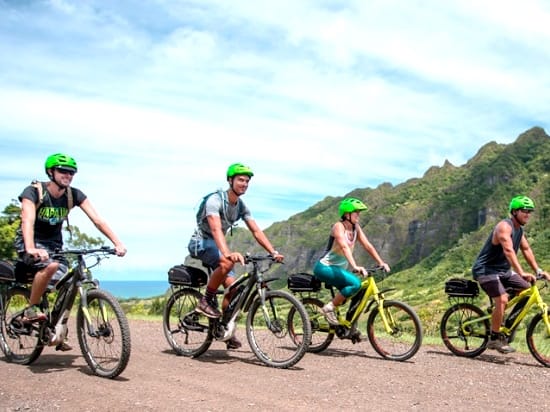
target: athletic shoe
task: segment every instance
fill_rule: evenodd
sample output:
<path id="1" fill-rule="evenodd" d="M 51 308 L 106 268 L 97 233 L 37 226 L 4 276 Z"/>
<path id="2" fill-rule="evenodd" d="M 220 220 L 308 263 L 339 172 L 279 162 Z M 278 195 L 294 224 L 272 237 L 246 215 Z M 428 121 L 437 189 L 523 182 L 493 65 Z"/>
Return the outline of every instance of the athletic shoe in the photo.
<path id="1" fill-rule="evenodd" d="M 504 354 L 512 353 L 515 352 L 515 349 L 509 345 L 505 336 L 501 334 L 500 334 L 498 338 L 494 339 L 490 339 L 487 346 L 488 349 L 493 349 L 498 351 Z"/>
<path id="2" fill-rule="evenodd" d="M 239 349 L 242 345 L 242 343 L 234 336 L 227 341 L 226 342 L 226 347 L 228 350 L 235 349 Z"/>
<path id="3" fill-rule="evenodd" d="M 210 318 L 219 318 L 221 315 L 220 311 L 205 298 L 207 297 L 202 297 L 199 301 L 195 309 L 197 312 L 201 313 Z"/>
<path id="4" fill-rule="evenodd" d="M 329 307 L 328 304 L 322 307 L 322 311 L 325 317 L 329 324 L 335 326 L 339 325 L 339 323 L 333 308 Z"/>
<path id="5" fill-rule="evenodd" d="M 47 316 L 41 310 L 37 305 L 33 305 L 28 307 L 24 310 L 23 318 L 23 322 L 25 323 L 40 322 L 45 321 L 47 320 Z"/>

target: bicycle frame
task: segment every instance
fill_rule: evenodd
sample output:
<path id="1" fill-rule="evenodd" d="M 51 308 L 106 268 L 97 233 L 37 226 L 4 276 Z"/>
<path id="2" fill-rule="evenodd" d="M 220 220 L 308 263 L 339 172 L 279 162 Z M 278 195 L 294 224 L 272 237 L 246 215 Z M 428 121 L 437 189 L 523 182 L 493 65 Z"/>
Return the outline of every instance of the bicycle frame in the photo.
<path id="1" fill-rule="evenodd" d="M 273 324 L 268 312 L 265 308 L 265 292 L 268 290 L 267 283 L 277 279 L 273 278 L 266 281 L 263 277 L 263 272 L 258 269 L 260 259 L 250 258 L 250 262 L 253 266 L 252 271 L 243 273 L 236 279 L 234 283 L 224 290 L 224 295 L 228 293 L 234 293 L 231 299 L 220 320 L 216 319 L 212 321 L 213 325 L 213 331 L 215 330 L 215 326 L 220 324 L 226 326 L 232 321 L 236 320 L 241 311 L 247 312 L 255 299 L 259 295 L 262 311 L 267 327 L 273 331 Z M 274 313 L 277 315 L 276 308 L 273 306 Z M 220 339 L 219 335 L 214 334 L 215 338 Z"/>
<path id="2" fill-rule="evenodd" d="M 350 328 L 354 325 L 363 312 L 367 312 L 371 310 L 372 305 L 376 305 L 376 309 L 379 310 L 385 328 L 387 333 L 391 333 L 392 328 L 383 309 L 382 311 L 384 299 L 383 293 L 393 290 L 388 288 L 381 291 L 375 282 L 373 274 L 369 272 L 367 278 L 361 282 L 361 289 L 356 293 L 361 293 L 361 291 L 365 291 L 350 320 L 348 320 L 340 316 L 338 311 L 338 318 L 340 325 Z"/>
<path id="3" fill-rule="evenodd" d="M 118 300 L 108 292 L 99 288 L 99 282 L 93 279 L 90 268 L 95 266 L 104 258 L 116 254 L 116 250 L 105 246 L 97 249 L 59 250 L 50 255 L 60 258 L 64 255 L 76 255 L 69 269 L 52 289 L 58 292 L 52 307 L 48 298 L 53 290 L 48 288 L 42 295 L 40 305 L 47 318 L 42 322 L 27 322 L 23 320 L 24 312 L 29 300 L 30 290 L 29 284 L 32 279 L 24 267 L 20 267 L 19 272 L 15 273 L 15 280 L 8 284 L 2 285 L 0 337 L 3 351 L 8 361 L 28 365 L 37 359 L 45 346 L 56 346 L 56 350 L 67 350 L 66 338 L 70 316 L 78 295 L 80 297 L 76 318 L 76 333 L 81 351 L 88 365 L 96 375 L 108 378 L 115 378 L 126 368 L 131 350 L 131 341 L 128 322 Z M 87 265 L 86 256 L 98 259 L 95 264 Z M 27 275 L 26 282 L 16 280 Z M 14 303 L 11 307 L 12 298 Z"/>
<path id="4" fill-rule="evenodd" d="M 271 289 L 267 284 L 279 278 L 263 276 L 269 268 L 261 264 L 262 260 L 270 265 L 276 261 L 269 255 L 247 255 L 244 263 L 253 265 L 251 270 L 241 275 L 228 287 L 224 291 L 225 296 L 229 295 L 230 299 L 228 306 L 224 309 L 220 318 L 211 318 L 197 310 L 197 304 L 203 296 L 199 289 L 204 283 L 196 281 L 192 272 L 189 279 L 185 276 L 181 276 L 181 280 L 174 277 L 171 282 L 174 289 L 166 304 L 163 314 L 163 330 L 168 342 L 178 355 L 197 357 L 204 353 L 210 346 L 213 340 L 228 341 L 234 334 L 237 319 L 242 312 L 246 312 L 245 329 L 249 346 L 259 360 L 269 366 L 279 368 L 287 368 L 292 366 L 302 358 L 307 351 L 311 337 L 311 328 L 307 312 L 299 300 L 287 291 Z M 303 337 L 298 343 L 289 332 L 289 329 Z M 295 316 L 290 323 L 287 311 Z"/>
<path id="5" fill-rule="evenodd" d="M 502 325 L 500 329 L 505 335 L 510 336 L 519 324 L 522 322 L 533 307 L 537 306 L 541 312 L 544 321 L 549 335 L 550 337 L 550 319 L 548 315 L 548 305 L 543 301 L 538 287 L 535 283 L 529 288 L 522 291 L 508 301 L 504 313 L 507 314 L 511 308 L 512 308 L 521 300 L 525 297 L 529 297 L 526 303 L 522 309 L 517 315 L 513 322 L 509 327 Z M 472 324 L 492 319 L 490 313 L 485 316 L 466 321 L 462 323 L 463 328 L 465 328 Z"/>
<path id="6" fill-rule="evenodd" d="M 327 349 L 335 336 L 341 339 L 348 339 L 354 344 L 361 342 L 364 338 L 359 329 L 363 328 L 373 349 L 383 358 L 400 361 L 409 360 L 420 348 L 423 333 L 420 321 L 413 308 L 403 302 L 384 298 L 384 293 L 394 288 L 379 289 L 374 278 L 374 273 L 382 268 L 377 267 L 367 270 L 367 277 L 361 281 L 359 290 L 351 299 L 345 316 L 341 316 L 343 305 L 335 306 L 334 311 L 339 323 L 335 325 L 329 322 L 323 309 L 325 304 L 319 293 L 323 282 L 313 283 L 304 275 L 315 276 L 305 273 L 293 274 L 289 276 L 287 283 L 289 290 L 298 295 L 309 315 L 312 333 L 312 338 L 308 350 L 314 353 L 319 353 Z M 329 290 L 334 300 L 336 287 L 325 282 L 325 288 Z M 358 322 L 363 315 L 365 319 L 364 325 Z M 294 334 L 296 341 L 300 341 L 301 335 Z"/>

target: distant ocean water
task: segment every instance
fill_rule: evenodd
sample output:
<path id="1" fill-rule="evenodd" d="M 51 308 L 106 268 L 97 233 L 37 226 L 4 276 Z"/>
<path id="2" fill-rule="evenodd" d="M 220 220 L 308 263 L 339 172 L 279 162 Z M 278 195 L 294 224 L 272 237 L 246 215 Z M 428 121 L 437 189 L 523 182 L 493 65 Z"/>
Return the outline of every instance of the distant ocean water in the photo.
<path id="1" fill-rule="evenodd" d="M 107 290 L 116 297 L 121 299 L 136 298 L 144 299 L 164 295 L 170 286 L 167 281 L 100 281 L 101 288 Z"/>

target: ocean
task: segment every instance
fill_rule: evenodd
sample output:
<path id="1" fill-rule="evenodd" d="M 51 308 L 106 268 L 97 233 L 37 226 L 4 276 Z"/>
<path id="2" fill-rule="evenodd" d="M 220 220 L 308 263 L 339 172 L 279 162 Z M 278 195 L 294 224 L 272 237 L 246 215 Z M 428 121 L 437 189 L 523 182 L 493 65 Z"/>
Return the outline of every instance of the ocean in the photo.
<path id="1" fill-rule="evenodd" d="M 100 281 L 100 287 L 106 290 L 119 299 L 138 298 L 143 299 L 155 297 L 165 294 L 170 287 L 167 281 Z"/>

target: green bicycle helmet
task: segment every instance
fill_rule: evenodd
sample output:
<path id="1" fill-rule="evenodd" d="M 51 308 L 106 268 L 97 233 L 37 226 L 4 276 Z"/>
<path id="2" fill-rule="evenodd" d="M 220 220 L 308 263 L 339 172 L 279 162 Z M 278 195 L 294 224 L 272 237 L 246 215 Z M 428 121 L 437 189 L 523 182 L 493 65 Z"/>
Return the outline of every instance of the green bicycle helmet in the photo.
<path id="1" fill-rule="evenodd" d="M 339 213 L 340 217 L 342 217 L 347 213 L 351 213 L 355 211 L 361 211 L 366 210 L 368 209 L 366 205 L 361 201 L 355 198 L 346 198 L 341 201 L 341 202 L 339 206 Z"/>
<path id="2" fill-rule="evenodd" d="M 45 165 L 45 169 L 47 174 L 48 169 L 57 168 L 69 170 L 77 172 L 77 164 L 75 160 L 71 157 L 65 154 L 58 153 L 49 156 L 46 160 Z"/>
<path id="3" fill-rule="evenodd" d="M 252 171 L 249 167 L 244 165 L 241 163 L 235 163 L 231 165 L 230 165 L 227 171 L 227 178 L 231 178 L 235 176 L 236 175 L 246 175 L 250 177 L 254 175 Z"/>
<path id="4" fill-rule="evenodd" d="M 535 209 L 535 205 L 533 201 L 533 200 L 528 197 L 523 195 L 520 195 L 513 198 L 512 199 L 510 203 L 509 208 L 510 212 L 520 209 L 534 210 Z"/>

